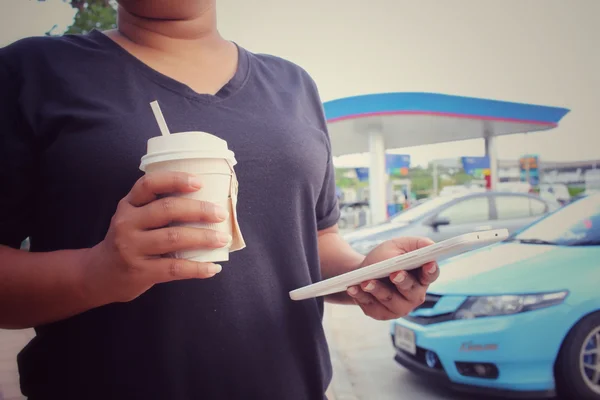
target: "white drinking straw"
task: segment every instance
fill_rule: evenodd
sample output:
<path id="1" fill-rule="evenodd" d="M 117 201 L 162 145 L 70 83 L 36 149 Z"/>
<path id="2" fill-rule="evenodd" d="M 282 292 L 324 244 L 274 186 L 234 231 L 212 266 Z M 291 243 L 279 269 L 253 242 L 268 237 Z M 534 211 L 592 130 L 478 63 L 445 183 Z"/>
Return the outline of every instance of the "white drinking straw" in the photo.
<path id="1" fill-rule="evenodd" d="M 156 120 L 159 126 L 161 132 L 163 136 L 168 136 L 170 133 L 164 117 L 157 101 L 154 101 L 150 103 L 150 104 Z"/>

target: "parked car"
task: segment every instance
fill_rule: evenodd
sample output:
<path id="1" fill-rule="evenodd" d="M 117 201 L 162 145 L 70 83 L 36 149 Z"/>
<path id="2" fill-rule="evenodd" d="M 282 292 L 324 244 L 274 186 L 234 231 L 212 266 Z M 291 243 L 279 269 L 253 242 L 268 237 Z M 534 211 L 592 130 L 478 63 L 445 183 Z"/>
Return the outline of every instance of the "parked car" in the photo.
<path id="1" fill-rule="evenodd" d="M 445 196 L 459 194 L 478 192 L 485 192 L 486 188 L 482 186 L 478 185 L 447 185 L 449 186 L 444 186 L 440 192 L 440 196 Z"/>
<path id="2" fill-rule="evenodd" d="M 564 184 L 540 184 L 539 186 L 540 194 L 539 192 L 540 197 L 545 198 L 554 199 L 562 205 L 564 205 L 571 201 L 571 196 L 567 186 Z"/>
<path id="3" fill-rule="evenodd" d="M 600 190 L 596 190 L 592 189 L 590 190 L 586 190 L 576 195 L 571 198 L 571 202 L 573 202 L 585 197 L 592 195 L 599 194 L 600 192 Z"/>
<path id="4" fill-rule="evenodd" d="M 447 384 L 456 389 L 479 394 L 481 399 L 495 394 L 507 397 L 547 398 L 554 395 L 557 390 L 569 399 L 600 399 L 600 193 L 583 198 L 564 207 L 515 233 L 503 242 L 454 257 L 440 263 L 440 278 L 431 285 L 424 303 L 406 317 L 392 322 L 391 333 L 396 352 L 395 360 L 410 370 Z"/>
<path id="5" fill-rule="evenodd" d="M 525 182 L 499 182 L 496 190 L 507 192 L 520 193 L 533 193 L 533 188 L 529 183 Z"/>
<path id="6" fill-rule="evenodd" d="M 465 233 L 481 230 L 507 228 L 511 233 L 559 207 L 556 202 L 546 201 L 532 194 L 496 192 L 474 192 L 435 197 L 408 209 L 398 214 L 385 223 L 356 230 L 343 236 L 358 252 L 365 254 L 383 241 L 400 236 L 423 236 L 428 237 L 437 242 Z"/>

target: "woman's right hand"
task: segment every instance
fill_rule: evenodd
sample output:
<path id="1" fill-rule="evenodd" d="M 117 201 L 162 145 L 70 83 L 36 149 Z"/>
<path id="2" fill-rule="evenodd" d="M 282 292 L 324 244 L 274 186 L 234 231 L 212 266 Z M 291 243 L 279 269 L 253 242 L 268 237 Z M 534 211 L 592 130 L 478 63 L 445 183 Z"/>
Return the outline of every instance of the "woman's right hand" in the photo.
<path id="1" fill-rule="evenodd" d="M 169 258 L 161 256 L 176 251 L 203 248 L 218 248 L 227 245 L 231 237 L 209 229 L 169 226 L 173 222 L 200 222 L 215 223 L 224 221 L 228 215 L 226 210 L 214 204 L 186 198 L 170 196 L 161 197 L 173 193 L 188 193 L 201 190 L 202 182 L 196 177 L 190 174 L 175 172 L 158 172 L 147 174 L 138 180 L 127 196 L 120 201 L 105 239 L 87 252 L 84 279 L 86 289 L 92 295 L 101 296 L 103 303 L 120 302 L 133 300 L 157 283 L 194 278 L 210 278 L 222 270 L 219 264 L 195 262 L 183 259 Z"/>

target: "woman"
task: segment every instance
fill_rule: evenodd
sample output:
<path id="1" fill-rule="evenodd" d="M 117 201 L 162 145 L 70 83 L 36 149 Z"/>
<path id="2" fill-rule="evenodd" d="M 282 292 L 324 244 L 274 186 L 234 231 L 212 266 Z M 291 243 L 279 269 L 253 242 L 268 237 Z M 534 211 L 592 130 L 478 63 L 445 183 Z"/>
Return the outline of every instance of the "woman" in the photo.
<path id="1" fill-rule="evenodd" d="M 254 54 L 222 38 L 216 27 L 215 0 L 121 0 L 118 11 L 118 30 L 55 38 L 27 38 L 0 50 L 0 119 L 2 123 L 0 172 L 4 186 L 0 206 L 0 328 L 36 328 L 37 335 L 18 357 L 22 392 L 31 399 L 322 399 L 331 377 L 331 367 L 322 325 L 323 300 L 290 301 L 288 291 L 432 243 L 424 239 L 400 239 L 383 244 L 365 258 L 353 251 L 337 233 L 338 210 L 329 138 L 316 85 L 302 68 L 276 57 Z M 191 175 L 158 172 L 143 177 L 138 165 L 149 138 L 160 134 L 148 103 L 158 100 L 173 132 L 203 130 L 225 139 L 238 158 L 236 170 L 240 182 L 238 216 L 247 246 L 222 266 L 158 257 L 180 249 L 222 247 L 227 240 L 208 230 L 166 227 L 173 221 L 222 221 L 228 214 L 213 204 L 171 197 L 169 193 L 202 190 L 202 181 Z M 328 300 L 359 305 L 370 318 L 390 319 L 404 315 L 422 302 L 428 285 L 438 277 L 436 264 L 425 265 L 418 274 L 394 273 L 388 282 L 368 281 Z M 31 253 L 17 250 L 25 237 L 31 237 Z"/>

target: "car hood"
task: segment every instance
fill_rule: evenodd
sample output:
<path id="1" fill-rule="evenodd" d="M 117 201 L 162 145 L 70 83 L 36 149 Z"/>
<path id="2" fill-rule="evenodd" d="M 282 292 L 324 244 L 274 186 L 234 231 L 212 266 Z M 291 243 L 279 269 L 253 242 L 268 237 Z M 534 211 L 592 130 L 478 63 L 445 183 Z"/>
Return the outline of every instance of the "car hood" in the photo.
<path id="1" fill-rule="evenodd" d="M 502 243 L 451 258 L 440 264 L 440 275 L 437 281 L 430 285 L 429 292 L 442 295 L 470 295 L 517 294 L 568 289 L 578 282 L 596 278 L 600 256 L 600 246 L 572 247 L 513 243 Z"/>
<path id="2" fill-rule="evenodd" d="M 363 228 L 358 229 L 343 235 L 343 238 L 350 243 L 369 239 L 373 236 L 377 236 L 385 233 L 391 231 L 393 231 L 408 225 L 408 223 L 400 222 L 386 222 L 379 225 L 371 226 Z"/>

